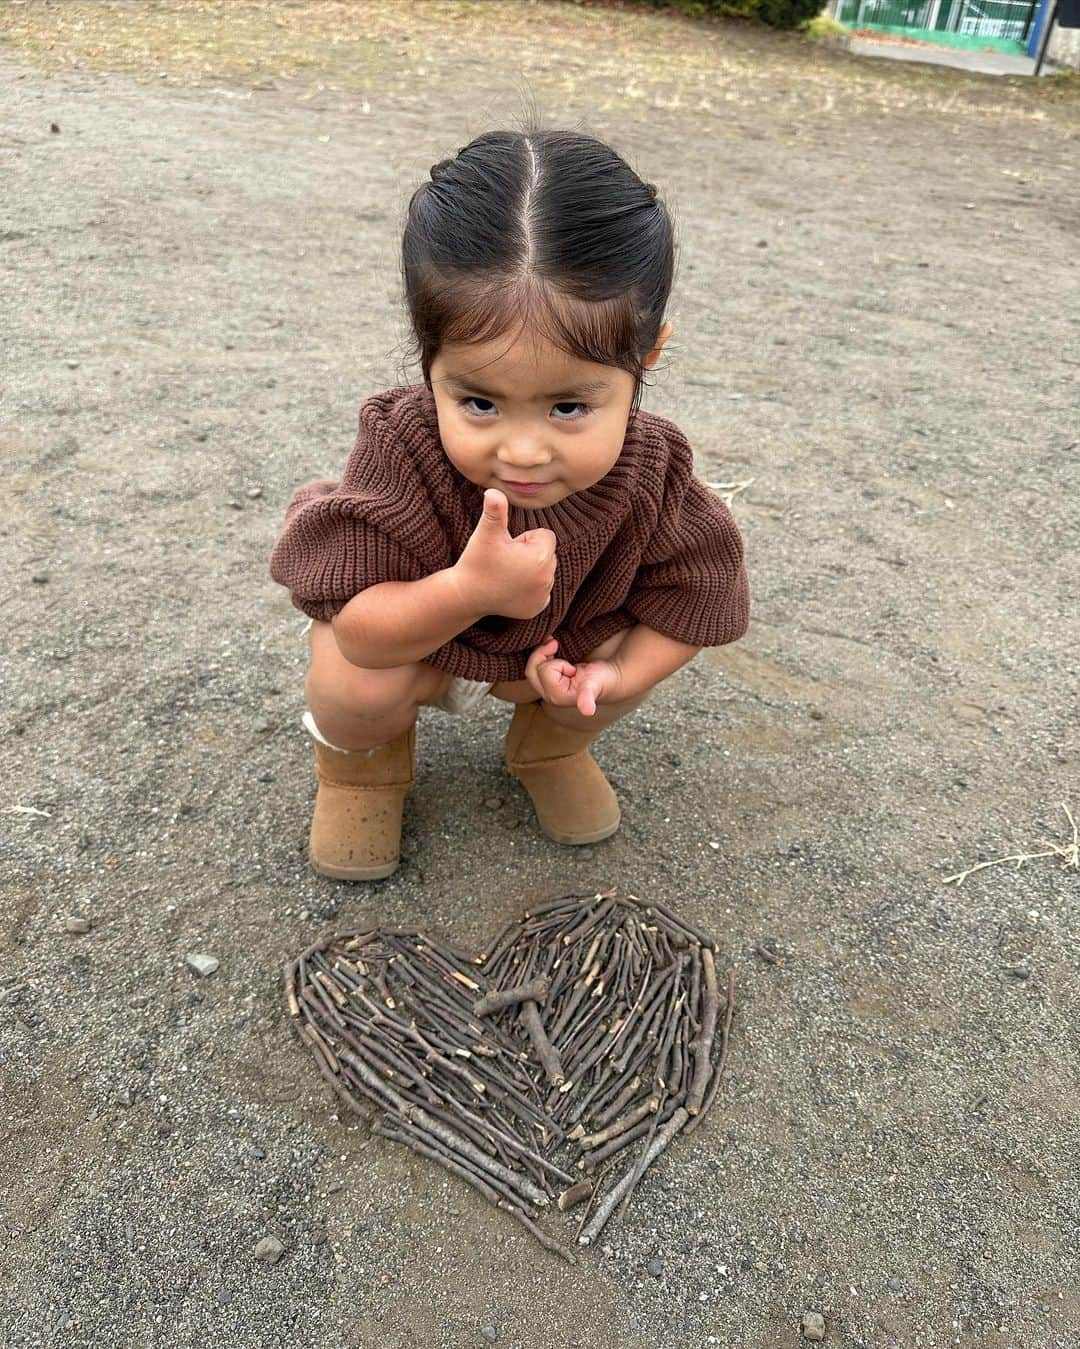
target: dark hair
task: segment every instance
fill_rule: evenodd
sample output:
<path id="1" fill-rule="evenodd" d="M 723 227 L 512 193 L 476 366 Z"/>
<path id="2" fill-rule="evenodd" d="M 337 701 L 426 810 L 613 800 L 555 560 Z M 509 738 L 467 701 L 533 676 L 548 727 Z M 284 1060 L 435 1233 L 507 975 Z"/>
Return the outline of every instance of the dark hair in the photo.
<path id="1" fill-rule="evenodd" d="M 641 361 L 655 346 L 673 281 L 675 246 L 673 220 L 651 183 L 644 182 L 612 148 L 593 137 L 572 131 L 530 128 L 524 131 L 489 131 L 430 169 L 430 178 L 410 197 L 402 247 L 402 272 L 416 355 L 429 386 L 431 365 L 443 342 L 490 341 L 526 320 L 553 345 L 581 359 L 625 369 L 636 378 L 631 417 L 639 408 L 645 371 Z"/>

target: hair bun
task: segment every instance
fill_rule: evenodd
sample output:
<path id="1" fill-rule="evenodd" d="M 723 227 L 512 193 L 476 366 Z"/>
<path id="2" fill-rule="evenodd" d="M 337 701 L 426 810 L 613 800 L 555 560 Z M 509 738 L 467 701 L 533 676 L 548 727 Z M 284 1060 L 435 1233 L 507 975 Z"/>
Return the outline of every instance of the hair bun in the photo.
<path id="1" fill-rule="evenodd" d="M 432 180 L 435 181 L 442 177 L 450 166 L 454 162 L 452 158 L 447 158 L 431 166 L 429 173 Z"/>

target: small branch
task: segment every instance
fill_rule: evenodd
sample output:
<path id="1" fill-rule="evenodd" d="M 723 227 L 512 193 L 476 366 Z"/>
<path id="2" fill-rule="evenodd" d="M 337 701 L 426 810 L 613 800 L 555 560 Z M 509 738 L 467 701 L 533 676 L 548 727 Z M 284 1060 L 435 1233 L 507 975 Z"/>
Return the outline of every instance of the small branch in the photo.
<path id="1" fill-rule="evenodd" d="M 515 987 L 488 993 L 475 1002 L 472 1007 L 473 1014 L 477 1016 L 485 1016 L 526 1001 L 531 1001 L 541 1004 L 545 1002 L 549 989 L 549 981 L 546 976 L 540 976 L 525 984 Z"/>

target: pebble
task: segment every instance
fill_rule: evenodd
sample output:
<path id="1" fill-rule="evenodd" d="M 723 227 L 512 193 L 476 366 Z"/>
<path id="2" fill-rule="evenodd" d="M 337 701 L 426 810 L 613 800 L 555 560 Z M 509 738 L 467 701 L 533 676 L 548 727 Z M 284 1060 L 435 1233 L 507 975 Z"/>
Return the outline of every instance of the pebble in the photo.
<path id="1" fill-rule="evenodd" d="M 257 1244 L 254 1251 L 255 1258 L 260 1260 L 269 1265 L 275 1265 L 281 1257 L 284 1251 L 284 1247 L 281 1241 L 271 1235 L 261 1239 Z"/>
<path id="2" fill-rule="evenodd" d="M 247 489 L 246 494 L 247 498 L 252 500 L 256 500 L 262 497 L 263 491 L 261 487 L 258 486 Z"/>
<path id="3" fill-rule="evenodd" d="M 193 952 L 186 955 L 186 964 L 201 977 L 205 977 L 214 973 L 219 967 L 219 960 L 211 955 Z"/>
<path id="4" fill-rule="evenodd" d="M 825 1338 L 825 1322 L 822 1314 L 816 1311 L 808 1311 L 803 1314 L 801 1322 L 801 1333 L 806 1340 L 812 1342 L 822 1342 Z"/>
<path id="5" fill-rule="evenodd" d="M 902 1282 L 899 1277 L 892 1275 L 887 1281 L 887 1287 L 890 1292 L 898 1292 L 902 1291 Z"/>
<path id="6" fill-rule="evenodd" d="M 248 1155 L 253 1158 L 259 1160 L 264 1159 L 266 1155 L 265 1150 L 261 1147 L 257 1146 L 253 1146 L 248 1149 Z"/>
<path id="7" fill-rule="evenodd" d="M 49 583 L 49 575 L 42 573 L 41 573 L 31 575 L 31 583 L 37 585 L 45 585 Z"/>
<path id="8" fill-rule="evenodd" d="M 579 847 L 576 854 L 577 858 L 584 861 L 592 860 L 594 856 L 594 850 L 590 847 Z"/>
<path id="9" fill-rule="evenodd" d="M 491 1325 L 481 1326 L 480 1333 L 481 1337 L 487 1342 L 492 1343 L 496 1342 L 498 1336 L 496 1328 Z"/>
<path id="10" fill-rule="evenodd" d="M 226 504 L 228 508 L 238 511 L 243 510 L 242 504 L 239 500 L 233 499 L 229 499 Z"/>
<path id="11" fill-rule="evenodd" d="M 1030 968 L 1023 964 L 1019 963 L 1005 967 L 1005 973 L 1009 976 L 1018 980 L 1027 980 L 1030 976 Z"/>
<path id="12" fill-rule="evenodd" d="M 65 930 L 71 933 L 83 934 L 91 930 L 91 921 L 86 917 L 75 915 L 69 915 L 65 921 Z"/>
<path id="13" fill-rule="evenodd" d="M 485 799 L 483 805 L 489 810 L 498 810 L 502 804 L 502 798 L 497 796 L 492 796 Z"/>
<path id="14" fill-rule="evenodd" d="M 274 774 L 267 770 L 265 770 L 257 775 L 257 780 L 262 783 L 270 783 L 274 781 Z"/>
<path id="15" fill-rule="evenodd" d="M 659 1278 L 663 1272 L 663 1264 L 661 1260 L 657 1258 L 653 1258 L 646 1262 L 646 1270 L 651 1276 Z"/>

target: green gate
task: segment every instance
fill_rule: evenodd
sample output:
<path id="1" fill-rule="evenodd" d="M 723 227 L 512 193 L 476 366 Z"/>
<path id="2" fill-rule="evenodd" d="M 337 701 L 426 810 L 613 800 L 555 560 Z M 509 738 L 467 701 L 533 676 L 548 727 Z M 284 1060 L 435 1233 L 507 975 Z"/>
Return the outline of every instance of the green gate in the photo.
<path id="1" fill-rule="evenodd" d="M 939 44 L 978 49 L 990 48 L 1016 54 L 1025 54 L 1039 0 L 840 0 L 836 18 L 846 26 L 894 33 Z"/>

